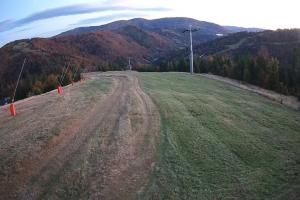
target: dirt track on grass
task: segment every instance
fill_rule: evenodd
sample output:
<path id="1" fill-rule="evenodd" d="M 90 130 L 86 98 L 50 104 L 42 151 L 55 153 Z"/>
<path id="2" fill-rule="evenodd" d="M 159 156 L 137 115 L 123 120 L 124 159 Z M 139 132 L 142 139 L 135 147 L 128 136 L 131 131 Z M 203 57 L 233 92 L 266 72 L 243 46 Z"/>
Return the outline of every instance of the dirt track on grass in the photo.
<path id="1" fill-rule="evenodd" d="M 82 86 L 78 85 L 74 88 L 66 88 L 63 99 L 57 103 L 57 94 L 54 92 L 19 103 L 17 107 L 20 113 L 15 119 L 1 113 L 0 118 L 4 123 L 0 125 L 1 146 L 0 151 L 0 199 L 59 199 L 64 198 L 71 199 L 135 199 L 146 183 L 149 172 L 154 165 L 155 148 L 159 134 L 159 114 L 151 99 L 142 91 L 138 78 L 138 73 L 130 72 L 126 73 L 114 73 L 92 74 L 86 75 L 91 83 L 104 78 L 112 82 L 111 90 L 105 95 L 94 95 L 90 102 L 76 103 Z M 61 114 L 63 119 L 55 117 Z M 59 125 L 62 119 L 64 125 Z M 75 118 L 72 113 L 77 113 Z M 54 133 L 50 138 L 49 133 Z M 86 103 L 86 107 L 81 105 Z"/>

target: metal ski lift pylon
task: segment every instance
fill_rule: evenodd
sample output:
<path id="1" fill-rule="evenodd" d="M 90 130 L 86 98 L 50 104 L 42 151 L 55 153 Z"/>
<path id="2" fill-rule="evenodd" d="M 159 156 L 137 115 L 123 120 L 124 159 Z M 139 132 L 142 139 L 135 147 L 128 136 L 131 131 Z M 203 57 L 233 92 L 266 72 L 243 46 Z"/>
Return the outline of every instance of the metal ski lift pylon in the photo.
<path id="1" fill-rule="evenodd" d="M 199 29 L 192 29 L 192 24 L 191 26 L 190 24 L 189 29 L 184 30 L 183 33 L 189 32 L 190 34 L 190 74 L 193 74 L 194 70 L 193 67 L 194 69 L 193 64 L 193 40 L 192 33 L 201 30 Z"/>

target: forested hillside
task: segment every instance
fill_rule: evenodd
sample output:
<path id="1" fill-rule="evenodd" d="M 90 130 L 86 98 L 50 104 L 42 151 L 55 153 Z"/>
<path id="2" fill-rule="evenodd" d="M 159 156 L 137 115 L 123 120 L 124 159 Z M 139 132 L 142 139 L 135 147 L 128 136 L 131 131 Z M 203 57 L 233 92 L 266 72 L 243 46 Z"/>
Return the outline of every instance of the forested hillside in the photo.
<path id="1" fill-rule="evenodd" d="M 234 34 L 205 43 L 195 47 L 195 63 L 194 69 L 196 73 L 211 73 L 243 81 L 285 94 L 297 96 L 300 99 L 300 30 L 295 29 L 291 30 L 287 30 L 267 31 L 259 33 L 250 33 L 244 32 Z M 189 71 L 188 49 L 177 53 L 163 60 L 159 64 L 159 71 Z M 201 58 L 199 57 L 204 54 L 206 55 Z"/>
<path id="2" fill-rule="evenodd" d="M 136 69 L 149 65 L 154 58 L 162 55 L 172 49 L 173 45 L 168 39 L 151 32 L 147 32 L 132 26 L 129 26 L 116 31 L 100 31 L 78 35 L 72 35 L 47 39 L 39 38 L 16 41 L 6 45 L 0 49 L 1 62 L 0 63 L 0 98 L 11 96 L 24 58 L 28 61 L 25 66 L 23 74 L 21 78 L 20 87 L 17 92 L 16 99 L 24 98 L 33 94 L 40 94 L 56 87 L 58 83 L 57 78 L 62 72 L 67 63 L 70 63 L 70 75 L 77 70 L 79 71 L 92 71 L 123 70 L 127 68 L 128 58 L 134 56 L 132 62 Z M 68 78 L 65 83 L 69 83 Z M 50 80 L 51 84 L 47 84 Z"/>
<path id="3" fill-rule="evenodd" d="M 169 54 L 170 52 L 182 49 L 187 43 L 189 37 L 181 32 L 191 24 L 203 30 L 194 37 L 197 44 L 217 38 L 217 33 L 226 34 L 230 32 L 226 29 L 216 24 L 196 20 L 188 18 L 164 18 L 155 20 L 138 19 L 134 19 L 126 21 L 118 21 L 102 26 L 80 28 L 63 33 L 51 38 L 36 38 L 29 40 L 22 40 L 13 42 L 6 45 L 0 49 L 0 99 L 11 97 L 23 60 L 26 56 L 27 61 L 17 94 L 16 99 L 20 99 L 35 94 L 39 94 L 55 88 L 58 84 L 58 79 L 68 62 L 71 66 L 70 76 L 67 76 L 66 83 L 69 83 L 71 74 L 78 69 L 78 71 L 92 71 L 123 70 L 127 68 L 129 56 L 135 70 L 143 71 L 148 70 L 155 61 Z"/>

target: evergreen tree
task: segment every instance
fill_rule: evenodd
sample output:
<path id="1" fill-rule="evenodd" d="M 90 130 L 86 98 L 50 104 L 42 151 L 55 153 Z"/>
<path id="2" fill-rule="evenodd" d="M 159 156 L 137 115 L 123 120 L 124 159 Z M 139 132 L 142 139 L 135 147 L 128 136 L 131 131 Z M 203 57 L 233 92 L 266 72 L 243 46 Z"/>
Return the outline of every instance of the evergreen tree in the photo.
<path id="1" fill-rule="evenodd" d="M 269 62 L 267 66 L 266 76 L 268 77 L 267 80 L 266 87 L 267 89 L 276 90 L 279 88 L 279 73 L 278 75 L 279 69 L 279 61 L 276 59 L 272 58 Z"/>
<path id="2" fill-rule="evenodd" d="M 250 66 L 246 65 L 243 72 L 243 81 L 244 81 L 248 83 L 252 82 L 251 81 L 251 74 L 249 68 L 249 67 Z"/>
<path id="3" fill-rule="evenodd" d="M 267 63 L 266 59 L 262 56 L 258 56 L 256 60 L 255 68 L 257 72 L 257 78 L 255 83 L 259 86 L 260 86 L 264 87 L 265 79 L 265 73 L 267 65 Z"/>

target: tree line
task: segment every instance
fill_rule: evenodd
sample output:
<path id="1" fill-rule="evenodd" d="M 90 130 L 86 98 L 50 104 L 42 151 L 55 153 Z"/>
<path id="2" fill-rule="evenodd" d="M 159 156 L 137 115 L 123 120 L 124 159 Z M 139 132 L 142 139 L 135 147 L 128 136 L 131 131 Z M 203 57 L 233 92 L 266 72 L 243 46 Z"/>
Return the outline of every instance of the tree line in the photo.
<path id="1" fill-rule="evenodd" d="M 292 58 L 287 66 L 282 66 L 277 58 L 269 55 L 268 51 L 264 49 L 255 56 L 251 55 L 237 56 L 232 57 L 226 56 L 207 56 L 203 58 L 197 57 L 194 60 L 194 73 L 209 73 L 238 80 L 255 85 L 259 86 L 263 88 L 275 91 L 282 94 L 296 96 L 300 101 L 300 49 L 296 48 L 293 52 Z M 185 56 L 178 59 L 171 59 L 160 63 L 157 69 L 157 71 L 165 72 L 170 71 L 189 72 L 189 60 Z"/>
<path id="2" fill-rule="evenodd" d="M 67 85 L 80 80 L 81 78 L 81 73 L 79 69 L 75 68 L 71 68 L 65 75 L 64 80 L 60 80 L 63 73 L 63 68 L 58 69 L 52 70 L 48 72 L 38 73 L 31 73 L 30 70 L 24 70 L 24 72 L 21 79 L 16 93 L 15 100 L 18 100 L 35 95 L 37 95 L 48 92 L 57 88 L 59 84 L 63 85 Z M 4 86 L 6 90 L 2 89 L 2 94 L 0 100 L 0 104 L 10 103 L 10 99 L 14 90 L 16 82 L 11 82 Z"/>

